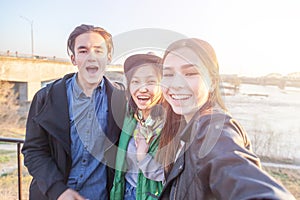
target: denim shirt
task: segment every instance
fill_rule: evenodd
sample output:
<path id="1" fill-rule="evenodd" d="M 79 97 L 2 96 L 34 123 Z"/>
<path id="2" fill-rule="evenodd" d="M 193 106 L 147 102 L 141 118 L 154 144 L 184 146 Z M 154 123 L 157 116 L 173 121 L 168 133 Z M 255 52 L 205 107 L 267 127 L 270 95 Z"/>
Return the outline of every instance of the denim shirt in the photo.
<path id="1" fill-rule="evenodd" d="M 84 197 L 91 200 L 100 200 L 108 198 L 106 187 L 107 181 L 106 166 L 103 157 L 104 150 L 103 148 L 106 135 L 105 134 L 107 130 L 107 124 L 108 102 L 105 88 L 104 79 L 101 82 L 97 88 L 93 92 L 92 97 L 87 97 L 79 86 L 76 80 L 78 75 L 76 74 L 66 82 L 69 107 L 69 112 L 71 128 L 71 144 L 72 166 L 67 185 L 71 188 L 77 191 Z"/>

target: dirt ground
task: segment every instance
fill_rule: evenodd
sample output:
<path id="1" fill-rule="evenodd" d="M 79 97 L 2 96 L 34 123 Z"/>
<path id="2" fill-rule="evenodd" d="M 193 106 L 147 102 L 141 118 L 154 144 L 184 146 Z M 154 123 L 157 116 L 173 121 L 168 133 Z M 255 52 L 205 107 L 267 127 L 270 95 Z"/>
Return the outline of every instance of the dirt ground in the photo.
<path id="1" fill-rule="evenodd" d="M 270 167 L 264 167 L 262 168 L 266 171 L 273 177 L 278 181 L 282 183 L 295 197 L 295 198 L 300 200 L 300 170 L 296 170 L 280 168 Z M 0 176 L 0 196 L 4 199 L 17 199 L 17 171 L 15 170 L 16 171 L 12 174 L 5 176 Z M 23 170 L 22 187 L 23 193 L 23 199 L 28 199 L 28 193 L 29 185 L 31 178 L 28 174 L 27 170 L 24 167 Z"/>
<path id="2" fill-rule="evenodd" d="M 263 169 L 266 171 L 277 180 L 283 184 L 295 197 L 295 198 L 300 200 L 300 170 L 287 169 L 283 168 L 269 167 L 264 166 Z M 19 138 L 23 138 L 25 130 L 23 129 L 14 130 L 2 129 L 0 128 L 1 137 Z M 9 184 L 10 186 L 5 185 L 4 190 L 5 191 L 0 191 L 0 196 L 6 195 L 3 193 L 6 193 L 10 191 L 14 195 L 16 195 L 16 191 L 15 184 L 17 183 L 11 184 L 8 183 L 11 181 L 3 180 L 1 179 L 5 179 L 5 177 L 0 177 L 0 188 L 2 188 L 3 184 Z M 27 186 L 25 187 L 24 185 L 23 190 L 23 194 L 27 194 L 28 190 L 28 186 L 30 181 L 28 177 L 30 177 L 27 175 L 23 178 L 26 180 L 24 184 Z M 274 160 L 268 160 L 264 159 L 264 161 L 270 162 L 274 162 Z M 7 199 L 12 199 L 10 198 L 4 198 Z M 26 169 L 23 170 L 26 171 Z M 283 162 L 278 162 L 281 163 Z"/>
<path id="3" fill-rule="evenodd" d="M 287 169 L 281 168 L 267 167 L 263 167 L 267 172 L 277 180 L 281 182 L 295 197 L 296 199 L 300 199 L 300 170 Z"/>

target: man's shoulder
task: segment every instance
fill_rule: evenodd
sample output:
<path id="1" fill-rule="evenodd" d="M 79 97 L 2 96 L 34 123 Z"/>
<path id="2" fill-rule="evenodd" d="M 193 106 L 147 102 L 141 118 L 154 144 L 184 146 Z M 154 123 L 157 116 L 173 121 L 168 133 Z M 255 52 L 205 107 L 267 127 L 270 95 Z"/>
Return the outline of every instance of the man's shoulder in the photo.
<path id="1" fill-rule="evenodd" d="M 125 91 L 125 85 L 123 83 L 116 81 L 112 81 L 106 77 L 104 76 L 103 78 L 105 82 L 105 85 L 109 87 L 111 90 L 115 90 L 123 92 Z"/>
<path id="2" fill-rule="evenodd" d="M 50 83 L 46 85 L 46 89 L 48 86 L 49 90 L 50 88 L 62 85 L 62 84 L 65 85 L 68 80 L 74 76 L 74 73 L 69 73 L 71 74 L 68 74 L 61 78 L 57 79 Z"/>
<path id="3" fill-rule="evenodd" d="M 52 90 L 56 90 L 54 89 L 58 86 L 60 87 L 61 85 L 67 83 L 65 82 L 75 74 L 73 72 L 72 74 L 68 74 L 66 75 L 62 78 L 57 79 L 51 82 L 50 82 L 43 87 L 37 91 L 36 95 L 40 97 L 44 97 L 48 95 Z"/>

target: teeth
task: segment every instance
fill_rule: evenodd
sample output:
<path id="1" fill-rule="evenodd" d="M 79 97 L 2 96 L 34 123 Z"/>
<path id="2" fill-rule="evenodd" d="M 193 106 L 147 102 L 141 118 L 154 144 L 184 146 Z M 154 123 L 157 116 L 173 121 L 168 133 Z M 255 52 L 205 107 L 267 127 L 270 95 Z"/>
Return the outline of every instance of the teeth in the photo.
<path id="1" fill-rule="evenodd" d="M 192 95 L 171 95 L 171 97 L 175 100 L 183 100 L 187 99 Z"/>
<path id="2" fill-rule="evenodd" d="M 138 99 L 144 100 L 148 100 L 150 98 L 147 96 L 137 96 Z"/>

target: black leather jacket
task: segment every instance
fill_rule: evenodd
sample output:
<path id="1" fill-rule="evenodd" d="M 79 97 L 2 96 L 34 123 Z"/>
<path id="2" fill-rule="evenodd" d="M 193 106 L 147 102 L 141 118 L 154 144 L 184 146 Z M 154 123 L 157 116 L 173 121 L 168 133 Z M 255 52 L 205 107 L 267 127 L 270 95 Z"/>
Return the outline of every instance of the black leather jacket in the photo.
<path id="1" fill-rule="evenodd" d="M 218 111 L 214 111 L 213 113 L 199 114 L 195 116 L 188 124 L 181 136 L 184 145 L 180 154 L 167 178 L 166 183 L 159 199 L 184 200 L 182 199 L 193 200 L 223 199 L 230 200 L 257 199 L 279 199 L 286 200 L 295 199 L 283 186 L 278 183 L 261 169 L 259 158 L 252 152 L 250 142 L 246 133 L 237 122 L 228 115 Z"/>
<path id="2" fill-rule="evenodd" d="M 52 84 L 44 88 L 37 92 L 31 104 L 26 126 L 26 136 L 24 145 L 22 149 L 24 156 L 24 162 L 33 178 L 30 187 L 30 199 L 35 199 L 39 200 L 46 199 L 57 199 L 59 195 L 67 189 L 66 185 L 72 163 L 71 158 L 70 124 L 66 88 L 65 84 L 67 79 L 73 76 L 73 74 L 68 74 L 62 79 L 56 81 Z M 110 190 L 114 176 L 114 169 L 109 167 L 115 166 L 116 145 L 117 145 L 123 121 L 126 103 L 124 91 L 117 89 L 106 78 L 106 89 L 108 100 L 108 123 L 107 140 L 105 143 L 105 149 L 104 156 L 107 162 L 107 171 L 108 183 L 107 185 L 108 195 Z"/>

